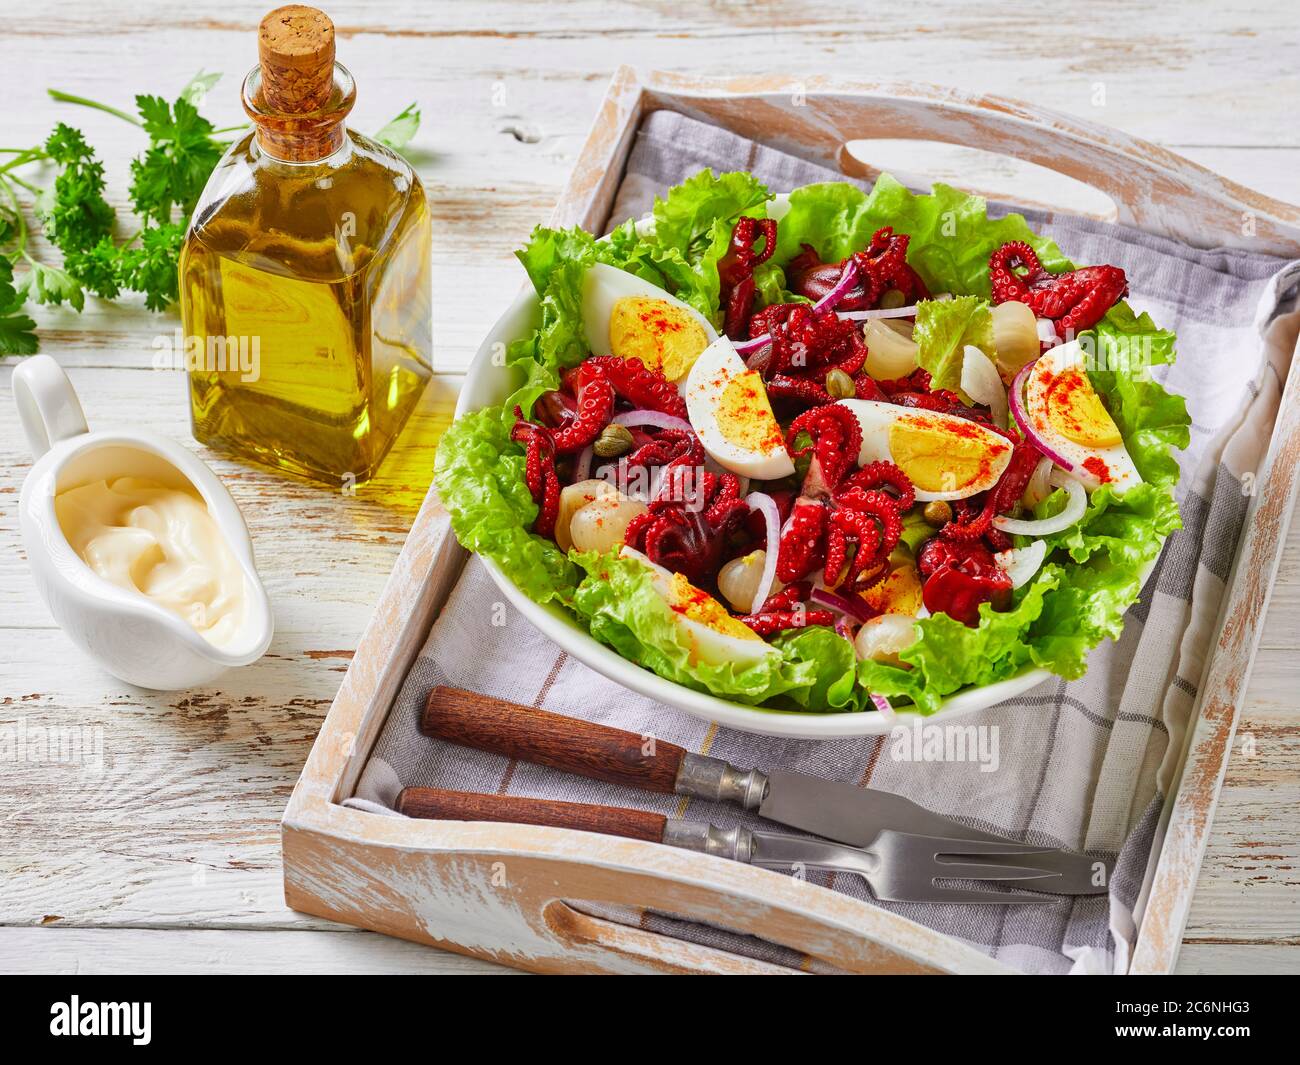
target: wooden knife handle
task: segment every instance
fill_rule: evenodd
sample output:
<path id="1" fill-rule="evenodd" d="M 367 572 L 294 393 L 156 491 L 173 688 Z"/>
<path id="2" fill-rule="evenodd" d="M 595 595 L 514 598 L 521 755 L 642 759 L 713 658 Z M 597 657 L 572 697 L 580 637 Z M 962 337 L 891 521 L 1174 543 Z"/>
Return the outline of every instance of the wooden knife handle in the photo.
<path id="1" fill-rule="evenodd" d="M 420 724 L 423 733 L 455 743 L 598 780 L 656 792 L 673 794 L 686 751 L 679 746 L 603 725 L 527 707 L 496 698 L 448 686 L 437 686 L 429 693 Z"/>
<path id="2" fill-rule="evenodd" d="M 667 819 L 663 815 L 632 809 L 500 795 L 489 795 L 432 788 L 406 787 L 398 796 L 396 809 L 406 816 L 439 820 L 483 821 L 538 825 L 579 830 L 655 842 L 662 842 Z"/>

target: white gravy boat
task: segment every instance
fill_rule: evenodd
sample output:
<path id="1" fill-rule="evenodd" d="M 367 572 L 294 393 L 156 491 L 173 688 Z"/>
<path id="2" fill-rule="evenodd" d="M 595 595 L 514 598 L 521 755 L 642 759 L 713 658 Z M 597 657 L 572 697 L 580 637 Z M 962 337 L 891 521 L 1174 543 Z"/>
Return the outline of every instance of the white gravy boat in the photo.
<path id="1" fill-rule="evenodd" d="M 229 668 L 250 664 L 262 656 L 272 639 L 273 618 L 266 592 L 256 571 L 251 541 L 243 517 L 225 487 L 202 461 L 180 445 L 149 433 L 136 431 L 90 432 L 75 390 L 58 364 L 48 356 L 33 356 L 20 363 L 13 372 L 13 389 L 19 415 L 35 463 L 24 483 L 18 505 L 23 541 L 40 594 L 54 617 L 73 642 L 119 679 L 149 689 L 176 690 L 207 684 Z M 243 572 L 246 609 L 236 636 L 218 648 L 178 615 L 139 593 L 112 583 L 93 571 L 71 547 L 56 517 L 55 495 L 84 484 L 124 476 L 147 478 L 174 488 L 192 488 L 200 497 Z"/>

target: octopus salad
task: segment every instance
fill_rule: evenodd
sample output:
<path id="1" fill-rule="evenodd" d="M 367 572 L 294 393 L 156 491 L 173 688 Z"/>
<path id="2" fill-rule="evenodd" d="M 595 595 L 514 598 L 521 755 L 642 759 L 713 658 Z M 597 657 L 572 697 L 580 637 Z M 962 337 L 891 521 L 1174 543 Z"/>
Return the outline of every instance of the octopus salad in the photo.
<path id="1" fill-rule="evenodd" d="M 1069 678 L 1083 673 L 1089 648 L 1116 635 L 1166 537 L 1178 524 L 1174 449 L 1187 446 L 1186 407 L 1157 380 L 1174 353 L 1174 336 L 1130 308 L 1121 264 L 1075 266 L 1015 214 L 991 220 L 982 200 L 943 186 L 918 196 L 884 175 L 869 193 L 846 183 L 813 184 L 776 198 L 749 174 L 704 171 L 657 200 L 652 219 L 625 223 L 607 237 L 538 227 L 519 256 L 538 294 L 538 324 L 505 352 L 515 390 L 503 404 L 460 417 L 439 444 L 435 482 L 463 545 L 491 559 L 533 600 L 560 605 L 595 638 L 668 679 L 739 702 L 804 712 L 887 712 L 902 704 L 933 713 L 951 693 L 1042 667 Z"/>

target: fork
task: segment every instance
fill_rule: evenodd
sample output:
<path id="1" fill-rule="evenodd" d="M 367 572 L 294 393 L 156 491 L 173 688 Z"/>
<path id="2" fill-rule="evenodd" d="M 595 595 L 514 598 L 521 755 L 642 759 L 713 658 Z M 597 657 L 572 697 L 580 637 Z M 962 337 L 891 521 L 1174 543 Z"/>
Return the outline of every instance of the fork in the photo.
<path id="1" fill-rule="evenodd" d="M 992 864 L 991 860 L 1010 857 L 1029 862 L 1045 849 L 1021 844 L 928 837 L 889 830 L 881 831 L 869 846 L 860 848 L 817 839 L 737 827 L 725 830 L 706 822 L 671 819 L 659 814 L 635 809 L 408 786 L 398 797 L 396 809 L 407 816 L 441 820 L 504 822 L 566 828 L 655 842 L 772 869 L 820 870 L 861 875 L 878 901 L 1010 905 L 1048 903 L 1057 898 L 950 886 L 946 881 L 1022 881 L 1032 888 L 1032 880 L 1058 875 L 1053 871 L 1026 865 Z"/>

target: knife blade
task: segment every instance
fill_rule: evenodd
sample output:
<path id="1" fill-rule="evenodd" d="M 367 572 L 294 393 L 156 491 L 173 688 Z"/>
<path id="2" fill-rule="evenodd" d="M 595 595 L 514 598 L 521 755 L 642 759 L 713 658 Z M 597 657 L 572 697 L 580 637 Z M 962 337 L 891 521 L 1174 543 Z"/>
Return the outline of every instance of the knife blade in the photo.
<path id="1" fill-rule="evenodd" d="M 768 787 L 756 811 L 764 818 L 853 846 L 865 847 L 882 831 L 890 829 L 928 836 L 996 842 L 1008 842 L 1005 837 L 971 827 L 931 811 L 911 800 L 894 793 L 782 770 L 765 771 Z"/>

